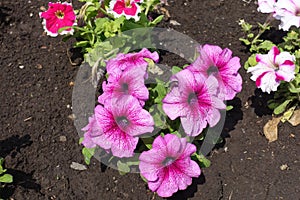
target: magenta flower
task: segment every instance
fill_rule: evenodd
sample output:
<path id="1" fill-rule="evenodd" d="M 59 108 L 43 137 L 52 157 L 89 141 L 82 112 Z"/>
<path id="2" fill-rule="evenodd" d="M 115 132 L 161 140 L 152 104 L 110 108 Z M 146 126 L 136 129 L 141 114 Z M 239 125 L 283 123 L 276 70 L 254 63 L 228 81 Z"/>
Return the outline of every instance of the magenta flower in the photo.
<path id="1" fill-rule="evenodd" d="M 110 81 L 110 77 L 123 71 L 128 68 L 134 67 L 147 66 L 148 64 L 146 60 L 145 62 L 145 58 L 151 59 L 155 62 L 158 62 L 159 58 L 159 56 L 157 52 L 155 52 L 151 53 L 148 49 L 144 48 L 139 52 L 135 53 L 126 53 L 128 54 L 119 53 L 114 59 L 110 59 L 107 63 L 106 67 L 107 71 L 110 76 L 107 81 Z"/>
<path id="2" fill-rule="evenodd" d="M 196 152 L 196 146 L 192 144 L 186 142 L 186 138 L 179 138 L 175 135 L 171 134 L 168 134 L 163 137 L 159 136 L 154 140 L 151 150 L 142 153 L 139 158 L 140 162 L 139 166 L 140 172 L 148 181 L 148 186 L 153 192 L 157 192 L 159 196 L 164 197 L 169 197 L 179 190 L 185 190 L 192 182 L 192 177 L 198 177 L 201 173 L 200 167 L 198 165 L 195 161 L 191 160 L 190 156 Z"/>
<path id="3" fill-rule="evenodd" d="M 207 79 L 203 76 L 199 74 L 194 75 L 191 71 L 187 70 L 183 70 L 178 73 L 172 78 L 173 83 L 178 83 L 172 89 L 166 96 L 163 100 L 163 110 L 169 117 L 172 121 L 178 117 L 180 117 L 182 126 L 186 134 L 190 136 L 195 136 L 199 135 L 208 124 L 212 127 L 216 125 L 220 119 L 220 113 L 218 109 L 225 109 L 226 107 L 222 100 L 217 97 L 218 86 L 218 82 L 214 76 L 209 76 Z"/>
<path id="4" fill-rule="evenodd" d="M 258 0 L 258 9 L 256 9 L 260 12 L 265 13 L 273 13 L 275 12 L 275 8 L 274 6 L 276 2 L 276 0 Z"/>
<path id="5" fill-rule="evenodd" d="M 252 73 L 251 80 L 256 81 L 256 86 L 264 92 L 270 93 L 272 91 L 276 91 L 278 86 L 279 86 L 281 81 L 285 81 L 289 82 L 295 78 L 295 57 L 287 52 L 280 52 L 278 48 L 275 45 L 266 55 L 258 54 L 256 56 L 256 60 L 258 63 L 256 66 L 248 68 L 248 72 Z"/>
<path id="6" fill-rule="evenodd" d="M 240 59 L 237 57 L 232 57 L 232 51 L 227 48 L 223 50 L 218 46 L 206 44 L 198 49 L 200 55 L 193 64 L 187 67 L 190 71 L 197 73 L 202 73 L 206 77 L 213 74 L 217 78 L 220 91 L 219 96 L 220 98 L 224 98 L 224 100 L 230 100 L 234 98 L 237 93 L 241 91 L 242 87 L 242 79 L 238 71 L 241 67 L 240 63 Z"/>
<path id="7" fill-rule="evenodd" d="M 127 20 L 132 18 L 136 21 L 138 21 L 140 17 L 138 16 L 141 11 L 140 6 L 136 3 L 141 3 L 144 1 L 142 0 L 111 0 L 110 4 L 109 5 L 108 13 L 109 13 L 113 14 L 115 18 L 119 18 L 121 16 L 125 16 Z"/>
<path id="8" fill-rule="evenodd" d="M 49 36 L 55 37 L 59 34 L 63 35 L 66 34 L 73 34 L 74 30 L 75 29 L 69 28 L 59 33 L 58 32 L 60 28 L 68 27 L 76 25 L 76 16 L 74 12 L 73 8 L 71 4 L 66 2 L 62 3 L 53 3 L 49 2 L 48 5 L 48 10 L 39 14 L 41 19 L 43 19 L 43 23 L 44 29 Z"/>
<path id="9" fill-rule="evenodd" d="M 87 131 L 85 134 L 83 144 L 89 147 L 94 147 L 94 144 L 98 145 L 106 150 L 111 150 L 112 154 L 118 157 L 132 157 L 135 149 L 138 142 L 138 136 L 153 131 L 154 122 L 152 116 L 145 110 L 141 107 L 137 99 L 131 96 L 122 96 L 121 98 L 112 100 L 111 103 L 104 107 L 99 104 L 95 109 L 95 115 L 94 119 L 90 120 L 90 124 L 83 129 Z"/>
<path id="10" fill-rule="evenodd" d="M 300 1 L 298 0 L 278 0 L 275 5 L 276 12 L 274 15 L 275 18 L 281 20 L 281 25 L 280 23 L 279 28 L 285 30 L 283 31 L 288 31 L 290 27 L 294 25 L 295 26 L 298 28 L 300 27 Z"/>
<path id="11" fill-rule="evenodd" d="M 105 83 L 107 82 L 103 82 L 102 86 L 103 90 L 103 94 L 98 97 L 98 102 L 104 105 L 109 101 L 114 98 L 119 98 L 122 96 L 126 95 L 130 95 L 138 99 L 139 100 L 141 105 L 144 106 L 146 100 L 148 100 L 149 94 L 149 92 L 147 88 L 144 83 L 144 77 L 146 73 L 147 66 L 144 66 L 146 65 L 134 68 L 129 68 L 124 71 L 117 74 L 110 79 L 111 82 Z"/>

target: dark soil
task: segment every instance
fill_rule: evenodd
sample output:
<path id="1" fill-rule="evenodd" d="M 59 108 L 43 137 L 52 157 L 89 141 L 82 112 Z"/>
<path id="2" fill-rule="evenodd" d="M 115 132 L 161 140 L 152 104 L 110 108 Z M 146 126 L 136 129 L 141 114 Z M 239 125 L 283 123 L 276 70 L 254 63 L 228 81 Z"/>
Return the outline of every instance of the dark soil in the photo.
<path id="1" fill-rule="evenodd" d="M 72 88 L 69 83 L 74 81 L 79 66 L 71 66 L 66 51 L 71 48 L 71 43 L 64 44 L 60 38 L 51 38 L 43 34 L 41 22 L 38 16 L 41 6 L 47 7 L 47 1 L 22 1 L 0 0 L 0 40 L 1 44 L 0 53 L 1 57 L 0 64 L 0 103 L 1 110 L 0 117 L 0 156 L 5 158 L 7 171 L 14 176 L 14 183 L 6 186 L 0 195 L 6 199 L 81 199 L 160 199 L 148 190 L 147 186 L 137 174 L 119 175 L 118 171 L 109 168 L 105 169 L 96 159 L 92 159 L 91 165 L 84 171 L 75 171 L 69 167 L 72 162 L 84 163 L 81 153 L 81 147 L 78 143 L 79 138 L 72 121 L 68 116 L 72 114 L 71 106 Z M 223 145 L 211 153 L 209 158 L 212 162 L 211 167 L 203 170 L 201 177 L 194 180 L 193 184 L 186 191 L 177 193 L 173 198 L 182 199 L 186 198 L 211 200 L 228 199 L 260 199 L 264 200 L 283 199 L 290 200 L 299 199 L 300 190 L 299 186 L 300 180 L 300 140 L 299 129 L 286 124 L 280 126 L 279 140 L 270 144 L 262 134 L 262 127 L 271 117 L 270 111 L 265 108 L 266 97 L 257 90 L 245 70 L 240 70 L 244 80 L 243 90 L 232 103 L 235 107 L 233 111 L 228 112 L 223 136 L 227 137 Z M 244 63 L 248 55 L 246 47 L 241 44 L 238 39 L 242 35 L 237 21 L 242 18 L 250 22 L 258 21 L 263 22 L 266 16 L 257 13 L 255 2 L 250 0 L 248 4 L 243 0 L 179 0 L 173 1 L 169 0 L 168 8 L 172 20 L 179 22 L 181 26 L 173 26 L 167 20 L 160 26 L 173 28 L 178 31 L 188 35 L 202 44 L 208 43 L 230 48 Z M 166 54 L 163 58 L 163 62 L 173 65 L 183 64 L 172 55 Z M 288 170 L 279 169 L 282 164 L 288 164 Z M 60 136 L 65 136 L 67 141 L 60 141 Z M 292 132 L 296 137 L 291 137 Z"/>

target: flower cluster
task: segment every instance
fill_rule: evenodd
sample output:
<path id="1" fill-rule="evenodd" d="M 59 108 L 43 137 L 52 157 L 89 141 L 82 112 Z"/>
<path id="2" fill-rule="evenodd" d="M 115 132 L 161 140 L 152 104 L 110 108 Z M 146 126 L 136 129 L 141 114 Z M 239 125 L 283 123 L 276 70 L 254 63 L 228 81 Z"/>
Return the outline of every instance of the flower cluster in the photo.
<path id="1" fill-rule="evenodd" d="M 98 104 L 95 109 L 94 115 L 90 117 L 88 125 L 82 129 L 85 133 L 82 143 L 86 148 L 100 147 L 117 158 L 133 158 L 135 152 L 141 153 L 138 159 L 141 175 L 147 180 L 149 188 L 163 197 L 169 197 L 177 191 L 186 189 L 191 183 L 193 177 L 198 177 L 201 172 L 199 165 L 196 161 L 191 160 L 192 155 L 198 155 L 195 159 L 199 159 L 197 146 L 189 142 L 188 138 L 193 138 L 201 134 L 205 128 L 214 126 L 220 121 L 220 110 L 226 109 L 225 100 L 231 99 L 241 90 L 242 80 L 238 72 L 240 67 L 239 58 L 232 56 L 232 52 L 228 49 L 222 50 L 219 46 L 205 45 L 198 49 L 200 55 L 192 64 L 176 73 L 171 77 L 169 85 L 171 86 L 169 93 L 164 93 L 164 97 L 158 104 L 162 107 L 161 111 L 169 117 L 170 121 L 167 127 L 171 127 L 177 118 L 180 118 L 184 133 L 168 128 L 158 131 L 161 133 L 150 136 L 152 142 L 148 143 L 142 138 L 153 134 L 154 129 L 158 129 L 157 122 L 152 116 L 151 110 L 153 102 L 157 102 L 158 97 L 150 96 L 149 90 L 154 92 L 155 84 L 145 85 L 145 80 L 149 77 L 148 64 L 159 61 L 159 55 L 155 52 L 151 53 L 147 48 L 135 53 L 121 53 L 106 62 L 107 80 L 102 83 L 103 92 L 98 98 Z M 138 145 L 139 140 L 148 148 L 143 150 Z"/>
<path id="2" fill-rule="evenodd" d="M 48 3 L 48 10 L 40 13 L 39 14 L 43 21 L 42 23 L 45 31 L 49 36 L 55 37 L 59 35 L 67 35 L 66 40 L 72 37 L 77 39 L 74 45 L 75 48 L 80 48 L 84 54 L 84 61 L 93 66 L 96 64 L 99 57 L 99 53 L 98 49 L 102 49 L 101 56 L 104 60 L 108 60 L 110 57 L 106 55 L 111 55 L 111 51 L 117 48 L 121 48 L 126 41 L 119 42 L 118 44 L 109 44 L 109 39 L 121 35 L 124 31 L 128 31 L 137 28 L 143 28 L 152 27 L 158 24 L 165 16 L 161 15 L 155 18 L 148 14 L 160 3 L 165 4 L 166 0 L 162 1 L 154 0 L 149 1 L 139 0 L 78 0 L 84 3 L 78 11 L 74 9 L 71 3 L 64 2 Z M 132 42 L 130 37 L 124 38 L 124 39 Z M 100 62 L 100 66 L 104 67 L 104 62 Z M 90 58 L 90 56 L 96 54 L 97 56 Z"/>
<path id="3" fill-rule="evenodd" d="M 258 11 L 259 11 L 263 13 L 271 13 L 273 17 L 279 20 L 281 20 L 281 25 L 280 23 L 279 28 L 285 30 L 285 31 L 289 30 L 291 26 L 295 26 L 299 28 L 300 24 L 300 1 L 298 0 L 277 0 L 279 1 L 273 0 L 258 0 Z"/>
<path id="4" fill-rule="evenodd" d="M 76 20 L 76 16 L 73 8 L 71 3 L 64 2 L 62 3 L 59 2 L 55 3 L 48 2 L 48 10 L 40 13 L 40 18 L 43 18 L 43 23 L 44 29 L 49 36 L 55 37 L 59 34 L 63 35 L 66 34 L 73 34 L 74 30 L 72 27 L 77 25 Z M 107 9 L 107 13 L 112 14 L 116 18 L 123 16 L 128 20 L 132 18 L 136 21 L 140 19 L 139 15 L 141 11 L 140 5 L 138 5 L 144 1 L 142 0 L 111 0 Z M 58 31 L 63 28 L 67 28 L 61 32 Z M 100 6 L 105 2 L 100 1 Z"/>
<path id="5" fill-rule="evenodd" d="M 258 0 L 258 11 L 265 13 L 270 13 L 271 18 L 269 17 L 267 18 L 265 23 L 259 26 L 259 31 L 256 36 L 251 24 L 247 23 L 243 20 L 240 21 L 243 31 L 247 34 L 246 38 L 240 38 L 240 40 L 246 44 L 252 54 L 245 63 L 245 69 L 252 74 L 251 79 L 256 82 L 256 86 L 264 92 L 270 93 L 273 92 L 273 98 L 268 103 L 269 108 L 273 109 L 275 114 L 281 114 L 285 112 L 285 116 L 291 116 L 299 104 L 300 100 L 300 75 L 299 71 L 300 55 L 300 33 L 299 29 L 300 25 L 300 0 Z M 273 43 L 273 38 L 261 39 L 261 35 L 267 30 L 270 30 L 272 17 L 281 20 L 280 29 L 287 31 L 286 36 L 282 37 L 282 41 L 278 44 Z M 293 26 L 297 27 L 296 30 Z"/>
<path id="6" fill-rule="evenodd" d="M 138 141 L 138 136 L 153 131 L 154 123 L 153 119 L 149 112 L 142 108 L 149 95 L 148 91 L 144 84 L 144 80 L 146 73 L 148 63 L 143 58 L 149 58 L 158 61 L 158 56 L 156 52 L 152 53 L 146 49 L 144 49 L 138 53 L 125 54 L 120 54 L 114 59 L 107 62 L 107 71 L 109 76 L 108 81 L 103 83 L 103 94 L 99 96 L 98 100 L 101 105 L 98 105 L 95 109 L 95 114 L 91 117 L 88 125 L 82 130 L 86 131 L 84 139 L 82 143 L 88 148 L 92 148 L 97 145 L 108 151 L 110 150 L 114 156 L 121 157 L 132 157 Z"/>

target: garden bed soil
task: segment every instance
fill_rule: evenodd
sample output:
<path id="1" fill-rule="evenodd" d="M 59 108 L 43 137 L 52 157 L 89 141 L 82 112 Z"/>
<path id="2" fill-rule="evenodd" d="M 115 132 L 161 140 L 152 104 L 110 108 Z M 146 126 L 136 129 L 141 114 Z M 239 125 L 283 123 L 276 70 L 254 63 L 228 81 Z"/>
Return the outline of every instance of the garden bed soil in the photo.
<path id="1" fill-rule="evenodd" d="M 65 43 L 61 41 L 61 37 L 51 38 L 45 35 L 38 15 L 41 6 L 47 7 L 47 1 L 22 1 L 0 0 L 0 82 L 0 108 L 0 156 L 5 158 L 5 166 L 14 177 L 14 182 L 3 189 L 0 194 L 5 198 L 18 200 L 29 199 L 89 199 L 161 199 L 148 190 L 147 186 L 137 174 L 119 175 L 118 171 L 102 166 L 96 159 L 92 159 L 91 164 L 86 171 L 77 171 L 70 168 L 72 162 L 84 163 L 81 153 L 82 146 L 77 143 L 79 138 L 70 115 L 71 115 L 72 83 L 75 79 L 78 67 L 70 64 L 66 51 L 71 48 L 71 42 Z M 243 68 L 240 72 L 244 78 L 243 90 L 231 103 L 236 107 L 228 113 L 224 130 L 225 143 L 212 151 L 208 158 L 212 161 L 211 168 L 203 169 L 201 177 L 193 180 L 193 184 L 185 191 L 176 193 L 172 199 L 249 199 L 264 200 L 283 199 L 290 200 L 299 199 L 300 167 L 300 130 L 287 124 L 280 125 L 278 141 L 269 144 L 262 133 L 263 126 L 271 117 L 271 113 L 266 107 L 267 96 L 255 89 L 255 85 Z M 165 20 L 160 26 L 174 29 L 189 36 L 202 44 L 208 43 L 230 48 L 243 64 L 249 55 L 246 48 L 238 40 L 242 35 L 237 21 L 242 18 L 250 22 L 263 22 L 266 16 L 258 13 L 255 1 L 233 0 L 169 0 L 169 6 L 164 7 L 169 11 L 171 18 L 181 24 L 176 26 Z M 185 64 L 173 55 L 165 54 L 162 60 L 164 64 L 175 65 Z M 285 164 L 289 166 L 284 171 L 279 168 Z M 78 57 L 74 62 L 81 62 Z"/>

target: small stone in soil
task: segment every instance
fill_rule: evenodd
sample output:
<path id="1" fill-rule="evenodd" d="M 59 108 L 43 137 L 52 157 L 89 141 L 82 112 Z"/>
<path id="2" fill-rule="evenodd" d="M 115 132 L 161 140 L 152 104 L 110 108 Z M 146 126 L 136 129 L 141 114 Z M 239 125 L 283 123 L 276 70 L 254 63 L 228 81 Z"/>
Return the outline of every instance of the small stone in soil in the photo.
<path id="1" fill-rule="evenodd" d="M 66 142 L 67 140 L 66 136 L 60 136 L 59 139 L 60 142 Z"/>
<path id="2" fill-rule="evenodd" d="M 37 64 L 36 68 L 37 66 L 37 69 L 42 69 L 43 68 L 41 64 Z"/>
<path id="3" fill-rule="evenodd" d="M 284 164 L 280 166 L 280 170 L 285 171 L 283 170 L 288 170 L 289 168 L 287 164 Z"/>
<path id="4" fill-rule="evenodd" d="M 68 119 L 75 120 L 76 117 L 75 114 L 72 114 L 67 117 L 70 118 Z"/>

